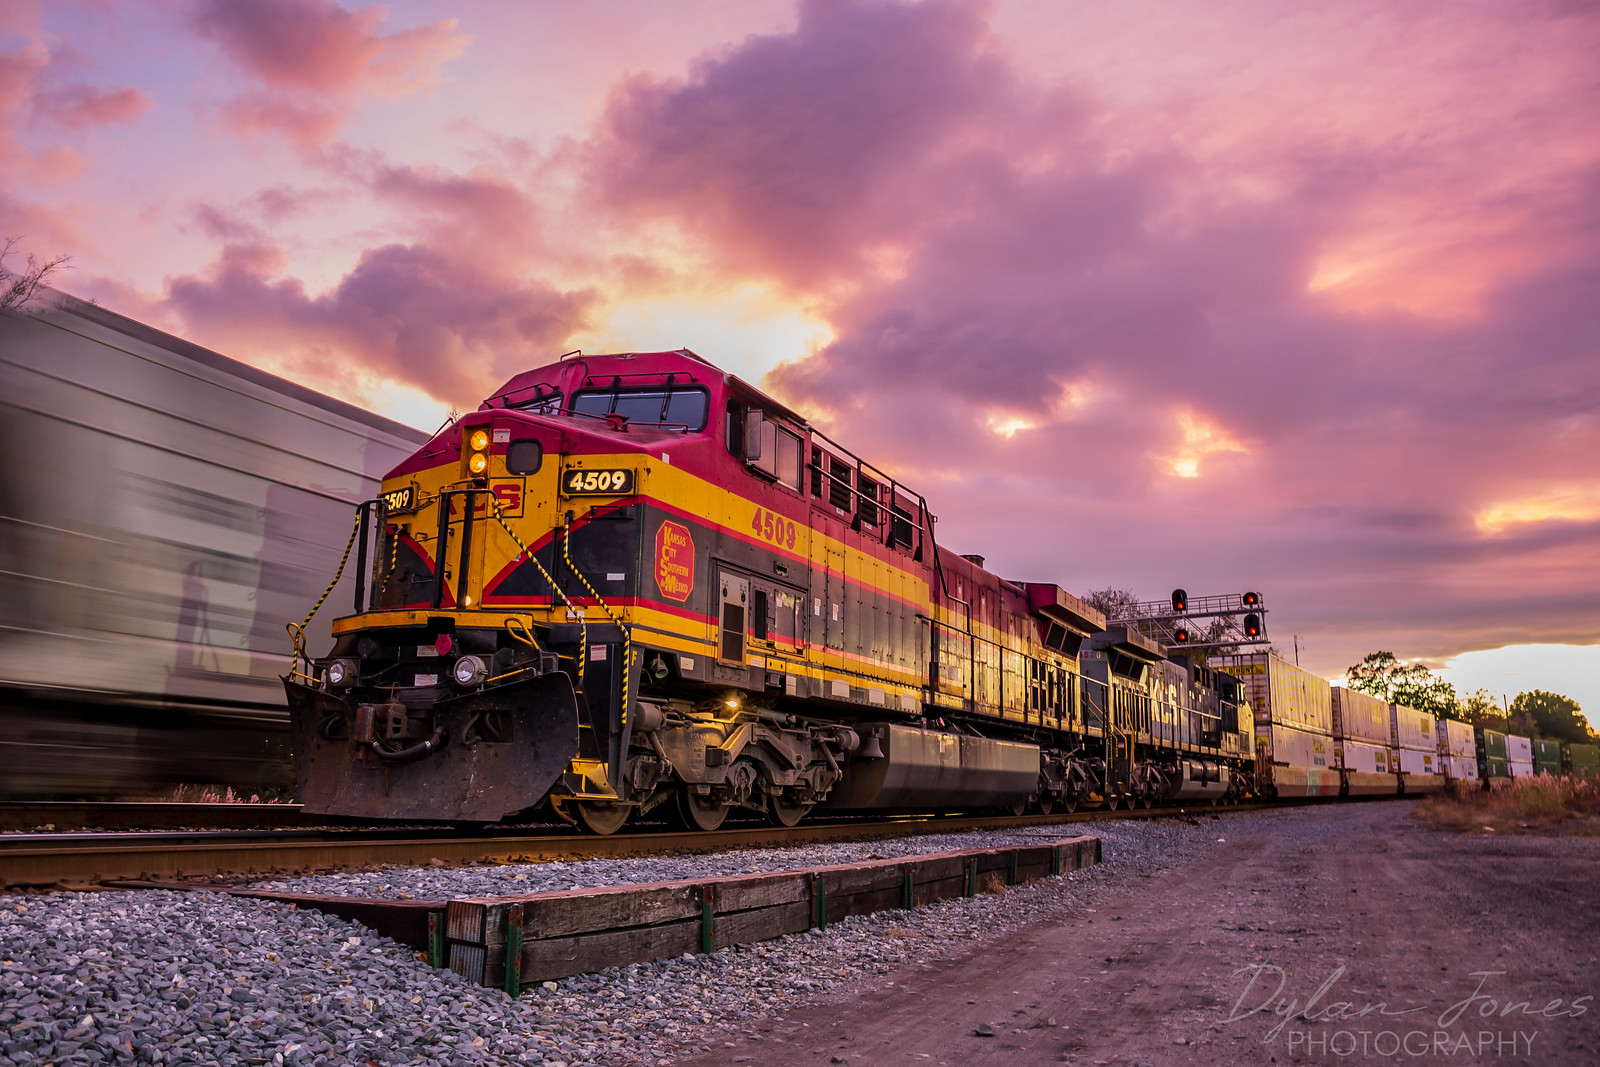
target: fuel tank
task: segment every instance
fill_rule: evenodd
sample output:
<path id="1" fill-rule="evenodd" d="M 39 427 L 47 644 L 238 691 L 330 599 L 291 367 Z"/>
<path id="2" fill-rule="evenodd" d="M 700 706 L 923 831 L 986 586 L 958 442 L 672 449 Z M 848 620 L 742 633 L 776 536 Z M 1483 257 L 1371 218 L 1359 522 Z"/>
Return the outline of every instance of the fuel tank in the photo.
<path id="1" fill-rule="evenodd" d="M 1031 796 L 1038 787 L 1041 762 L 1040 749 L 1035 745 L 953 734 L 888 723 L 860 724 L 855 730 L 865 738 L 875 736 L 878 745 L 862 744 L 845 765 L 843 779 L 830 791 L 827 807 L 844 809 L 956 808 L 979 806 L 1006 806 Z M 880 750 L 881 758 L 865 755 Z"/>

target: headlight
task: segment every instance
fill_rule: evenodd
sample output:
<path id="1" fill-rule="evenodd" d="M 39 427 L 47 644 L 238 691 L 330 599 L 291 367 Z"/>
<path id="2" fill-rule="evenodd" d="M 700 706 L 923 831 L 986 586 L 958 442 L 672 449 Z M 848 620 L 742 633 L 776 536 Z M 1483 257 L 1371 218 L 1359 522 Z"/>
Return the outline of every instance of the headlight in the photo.
<path id="1" fill-rule="evenodd" d="M 453 674 L 455 680 L 458 685 L 465 687 L 475 686 L 482 683 L 487 676 L 487 668 L 483 660 L 476 656 L 467 655 L 458 659 L 454 667 Z"/>
<path id="2" fill-rule="evenodd" d="M 329 688 L 344 688 L 354 683 L 357 673 L 356 664 L 351 661 L 342 659 L 334 661 L 328 665 L 324 672 L 324 681 Z"/>
<path id="3" fill-rule="evenodd" d="M 486 431 L 480 429 L 473 432 L 469 440 L 471 450 L 480 452 L 487 449 L 489 442 L 489 437 Z"/>
<path id="4" fill-rule="evenodd" d="M 476 452 L 470 457 L 468 466 L 471 473 L 475 475 L 484 473 L 488 464 L 487 456 L 481 452 Z"/>

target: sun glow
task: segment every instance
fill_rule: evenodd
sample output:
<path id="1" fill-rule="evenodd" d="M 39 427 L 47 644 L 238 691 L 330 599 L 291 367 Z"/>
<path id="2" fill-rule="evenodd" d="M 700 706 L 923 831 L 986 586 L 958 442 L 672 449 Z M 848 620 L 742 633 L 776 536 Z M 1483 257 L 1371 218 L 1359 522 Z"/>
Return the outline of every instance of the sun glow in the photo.
<path id="1" fill-rule="evenodd" d="M 1168 469 L 1179 478 L 1192 479 L 1199 477 L 1202 462 L 1212 456 L 1223 453 L 1249 454 L 1250 450 L 1220 427 L 1185 411 L 1179 415 L 1178 422 L 1183 434 L 1183 441 L 1178 451 L 1173 455 L 1161 458 Z"/>
<path id="2" fill-rule="evenodd" d="M 1550 521 L 1567 521 L 1582 522 L 1600 519 L 1600 486 L 1563 488 L 1532 496 L 1497 503 L 1479 512 L 1475 517 L 1475 525 L 1480 532 L 1493 535 L 1505 532 L 1508 527 Z"/>

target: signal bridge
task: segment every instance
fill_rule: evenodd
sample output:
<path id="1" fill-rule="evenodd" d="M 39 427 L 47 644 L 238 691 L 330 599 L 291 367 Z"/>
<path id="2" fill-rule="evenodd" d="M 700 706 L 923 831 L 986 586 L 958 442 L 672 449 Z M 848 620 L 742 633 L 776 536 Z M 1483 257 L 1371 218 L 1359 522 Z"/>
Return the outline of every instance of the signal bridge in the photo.
<path id="1" fill-rule="evenodd" d="M 1172 648 L 1199 651 L 1225 649 L 1233 650 L 1247 646 L 1264 646 L 1270 644 L 1264 625 L 1265 606 L 1259 593 L 1253 592 L 1192 597 L 1179 588 L 1165 601 L 1139 602 L 1127 613 L 1108 620 L 1108 625 L 1128 625 Z"/>

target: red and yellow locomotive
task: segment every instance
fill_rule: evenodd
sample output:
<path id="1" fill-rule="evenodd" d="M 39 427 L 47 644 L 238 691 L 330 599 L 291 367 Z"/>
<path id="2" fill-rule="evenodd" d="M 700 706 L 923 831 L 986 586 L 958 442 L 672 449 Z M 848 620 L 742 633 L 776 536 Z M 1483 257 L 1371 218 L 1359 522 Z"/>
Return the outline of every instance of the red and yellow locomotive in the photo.
<path id="1" fill-rule="evenodd" d="M 335 621 L 333 652 L 287 678 L 299 793 L 310 811 L 366 817 L 490 821 L 548 803 L 558 815 L 600 834 L 661 806 L 686 826 L 710 830 L 739 808 L 791 825 L 817 804 L 843 808 L 1045 807 L 1092 798 L 1114 803 L 1240 789 L 1193 766 L 1244 769 L 1253 757 L 1246 716 L 1209 718 L 1238 728 L 1164 732 L 1148 712 L 1153 666 L 1181 664 L 1054 585 L 1010 583 L 938 545 L 925 500 L 812 428 L 803 417 L 688 351 L 574 357 L 519 375 L 395 469 L 360 514 L 357 613 Z M 1238 699 L 1231 689 L 1211 688 L 1210 701 Z"/>

